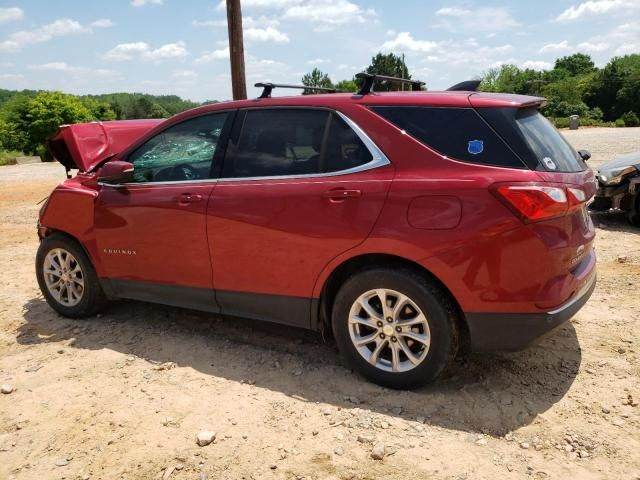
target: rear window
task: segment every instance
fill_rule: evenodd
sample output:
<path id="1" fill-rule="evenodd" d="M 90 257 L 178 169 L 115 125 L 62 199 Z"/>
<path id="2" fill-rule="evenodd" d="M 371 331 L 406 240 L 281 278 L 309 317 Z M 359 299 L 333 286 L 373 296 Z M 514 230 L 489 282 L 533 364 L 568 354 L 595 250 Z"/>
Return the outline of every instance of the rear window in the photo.
<path id="1" fill-rule="evenodd" d="M 573 148 L 547 119 L 536 110 L 532 109 L 520 110 L 516 117 L 516 123 L 524 138 L 539 163 L 548 171 L 569 172 L 583 171 L 587 168 L 585 164 Z"/>
<path id="2" fill-rule="evenodd" d="M 389 106 L 371 107 L 373 111 L 406 132 L 417 140 L 445 156 L 462 161 L 505 167 L 518 168 L 526 168 L 525 164 L 520 159 L 472 108 L 449 108 Z"/>

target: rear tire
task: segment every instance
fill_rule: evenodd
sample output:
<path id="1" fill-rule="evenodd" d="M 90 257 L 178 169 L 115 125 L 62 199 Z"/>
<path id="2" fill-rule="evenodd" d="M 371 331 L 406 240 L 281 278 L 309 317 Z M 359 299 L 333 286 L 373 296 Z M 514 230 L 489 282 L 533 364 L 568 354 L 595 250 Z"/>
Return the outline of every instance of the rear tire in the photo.
<path id="1" fill-rule="evenodd" d="M 458 343 L 458 335 L 455 310 L 447 294 L 435 283 L 409 269 L 374 268 L 359 272 L 346 280 L 336 296 L 332 313 L 332 328 L 338 348 L 348 364 L 370 381 L 386 387 L 397 389 L 412 389 L 430 382 L 438 377 L 456 354 Z"/>
<path id="2" fill-rule="evenodd" d="M 89 258 L 82 247 L 74 240 L 63 234 L 54 233 L 44 238 L 41 242 L 36 255 L 36 275 L 40 289 L 48 304 L 56 311 L 65 317 L 80 318 L 94 315 L 108 302 L 99 282 L 97 275 Z"/>

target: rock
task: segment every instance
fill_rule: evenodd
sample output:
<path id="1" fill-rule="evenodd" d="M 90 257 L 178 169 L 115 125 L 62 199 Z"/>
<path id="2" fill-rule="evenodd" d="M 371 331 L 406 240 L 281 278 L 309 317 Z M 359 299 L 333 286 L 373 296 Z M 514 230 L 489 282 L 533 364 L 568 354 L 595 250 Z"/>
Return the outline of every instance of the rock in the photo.
<path id="1" fill-rule="evenodd" d="M 396 415 L 400 415 L 403 411 L 403 408 L 398 406 L 399 407 L 393 407 L 391 410 L 392 413 Z"/>
<path id="2" fill-rule="evenodd" d="M 169 478 L 175 469 L 175 466 L 171 466 L 166 468 L 162 477 L 163 480 L 165 480 Z"/>
<path id="3" fill-rule="evenodd" d="M 385 447 L 383 443 L 377 443 L 373 448 L 370 454 L 371 458 L 375 460 L 381 460 L 384 458 L 385 454 Z"/>
<path id="4" fill-rule="evenodd" d="M 425 423 L 426 419 L 424 416 L 418 416 L 417 418 L 416 416 L 416 421 L 420 423 Z"/>
<path id="5" fill-rule="evenodd" d="M 610 412 L 610 409 L 604 405 L 601 406 L 602 413 L 607 414 L 611 413 Z"/>
<path id="6" fill-rule="evenodd" d="M 339 447 L 337 447 L 334 449 L 334 453 L 339 456 L 341 456 L 345 453 L 344 452 L 343 448 Z"/>
<path id="7" fill-rule="evenodd" d="M 374 439 L 371 437 L 360 435 L 357 436 L 357 441 L 360 443 L 373 443 Z"/>
<path id="8" fill-rule="evenodd" d="M 628 262 L 628 256 L 626 255 L 618 255 L 617 260 L 618 263 L 624 263 Z"/>
<path id="9" fill-rule="evenodd" d="M 577 452 L 580 458 L 587 458 L 589 457 L 589 453 L 585 450 L 581 450 Z"/>
<path id="10" fill-rule="evenodd" d="M 481 446 L 487 445 L 487 440 L 483 438 L 481 438 L 475 441 L 475 443 L 476 445 Z"/>
<path id="11" fill-rule="evenodd" d="M 197 436 L 197 444 L 202 447 L 206 446 L 210 444 L 214 441 L 216 437 L 216 433 L 212 431 L 201 431 Z"/>
<path id="12" fill-rule="evenodd" d="M 270 467 L 271 470 L 275 470 L 277 469 L 277 465 L 275 464 L 271 464 Z"/>
<path id="13" fill-rule="evenodd" d="M 529 449 L 530 445 L 528 442 L 522 442 L 521 444 L 520 442 L 520 447 L 523 449 Z"/>
<path id="14" fill-rule="evenodd" d="M 1 392 L 4 394 L 11 394 L 13 391 L 13 386 L 9 384 L 3 384 L 0 388 Z"/>
<path id="15" fill-rule="evenodd" d="M 57 460 L 56 459 L 55 465 L 59 467 L 62 467 L 68 465 L 69 461 L 65 458 L 61 458 Z"/>

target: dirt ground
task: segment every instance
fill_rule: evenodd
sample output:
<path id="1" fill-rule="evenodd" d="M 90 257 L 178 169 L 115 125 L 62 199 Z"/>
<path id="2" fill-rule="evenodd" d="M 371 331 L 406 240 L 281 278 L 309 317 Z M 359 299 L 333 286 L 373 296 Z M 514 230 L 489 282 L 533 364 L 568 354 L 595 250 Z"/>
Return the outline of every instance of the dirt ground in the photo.
<path id="1" fill-rule="evenodd" d="M 221 319 L 199 313 L 134 302 L 119 302 L 97 317 L 78 322 L 60 317 L 47 306 L 37 288 L 34 272 L 37 204 L 64 175 L 60 165 L 0 166 L 0 383 L 12 385 L 14 392 L 0 396 L 0 479 L 445 479 L 640 479 L 640 270 L 640 230 L 629 227 L 620 216 L 599 214 L 593 218 L 598 227 L 599 283 L 592 299 L 569 324 L 537 346 L 523 353 L 463 357 L 437 384 L 412 392 L 389 391 L 367 382 L 342 366 L 334 346 L 305 331 L 236 319 Z M 640 150 L 640 129 L 583 129 L 565 134 L 575 146 L 593 151 L 592 166 L 616 154 Z M 207 447 L 196 446 L 196 435 L 203 430 L 216 431 L 216 441 Z M 383 443 L 387 454 L 382 461 L 369 457 L 374 444 Z"/>

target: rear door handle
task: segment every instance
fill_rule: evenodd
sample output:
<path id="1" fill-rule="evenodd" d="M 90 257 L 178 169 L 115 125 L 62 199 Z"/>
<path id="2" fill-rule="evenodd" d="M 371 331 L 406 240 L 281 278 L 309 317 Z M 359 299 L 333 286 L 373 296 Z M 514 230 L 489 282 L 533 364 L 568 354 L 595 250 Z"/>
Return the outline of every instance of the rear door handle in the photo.
<path id="1" fill-rule="evenodd" d="M 333 201 L 343 201 L 350 198 L 356 198 L 361 196 L 362 194 L 361 190 L 355 189 L 350 189 L 336 188 L 323 193 L 323 198 L 327 198 Z"/>
<path id="2" fill-rule="evenodd" d="M 202 196 L 197 194 L 184 193 L 179 196 L 179 200 L 178 203 L 182 205 L 186 205 L 202 201 Z"/>

